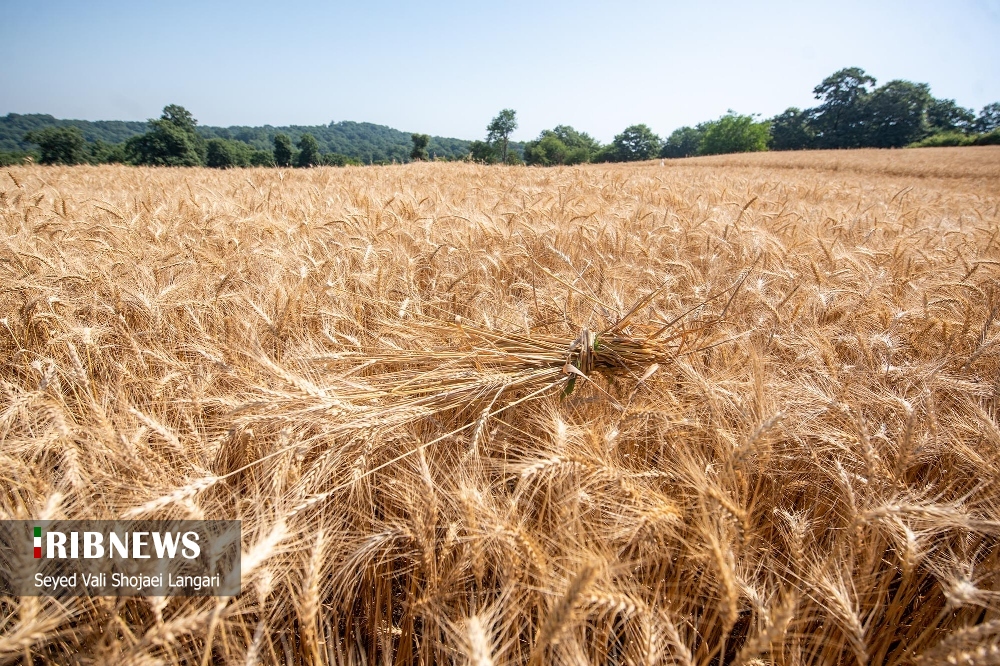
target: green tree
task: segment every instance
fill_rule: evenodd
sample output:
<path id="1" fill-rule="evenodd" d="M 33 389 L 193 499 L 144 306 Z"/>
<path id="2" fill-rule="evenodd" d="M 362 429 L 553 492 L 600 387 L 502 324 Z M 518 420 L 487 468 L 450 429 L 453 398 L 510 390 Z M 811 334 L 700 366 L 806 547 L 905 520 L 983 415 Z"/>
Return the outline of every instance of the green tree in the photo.
<path id="1" fill-rule="evenodd" d="M 198 150 L 188 135 L 168 124 L 159 126 L 147 133 L 130 139 L 126 142 L 125 150 L 128 161 L 133 164 L 142 165 L 171 166 L 198 166 L 202 164 L 202 160 Z"/>
<path id="2" fill-rule="evenodd" d="M 698 127 L 685 126 L 674 130 L 664 143 L 659 156 L 666 158 L 681 158 L 696 155 L 703 135 L 702 125 Z"/>
<path id="3" fill-rule="evenodd" d="M 311 133 L 304 133 L 297 144 L 299 151 L 297 162 L 297 166 L 302 167 L 309 167 L 321 165 L 323 161 L 316 138 Z"/>
<path id="4" fill-rule="evenodd" d="M 149 121 L 150 131 L 142 135 L 133 137 L 126 142 L 125 151 L 127 159 L 134 164 L 173 166 L 197 166 L 203 164 L 206 150 L 205 140 L 196 132 L 196 121 L 186 109 L 177 105 L 167 105 L 159 119 Z"/>
<path id="5" fill-rule="evenodd" d="M 419 134 L 415 133 L 411 135 L 413 146 L 413 148 L 410 154 L 410 158 L 415 161 L 427 161 L 429 158 L 427 150 L 427 147 L 430 141 L 430 136 L 426 134 Z"/>
<path id="6" fill-rule="evenodd" d="M 816 98 L 823 101 L 816 109 L 811 124 L 816 136 L 817 146 L 823 148 L 837 148 L 858 147 L 864 145 L 866 139 L 865 116 L 865 103 L 876 80 L 860 68 L 853 67 L 840 70 L 823 80 L 813 91 Z"/>
<path id="7" fill-rule="evenodd" d="M 98 140 L 87 144 L 87 161 L 92 164 L 103 164 L 112 163 L 123 164 L 127 162 L 124 142 L 120 143 L 108 143 L 102 140 Z"/>
<path id="8" fill-rule="evenodd" d="M 611 161 L 637 161 L 651 159 L 657 155 L 661 147 L 661 139 L 646 124 L 638 124 L 627 127 L 622 133 L 615 136 L 612 142 Z"/>
<path id="9" fill-rule="evenodd" d="M 164 107 L 161 116 L 161 120 L 169 123 L 187 133 L 192 135 L 196 134 L 197 121 L 189 111 L 180 105 L 171 104 Z"/>
<path id="10" fill-rule="evenodd" d="M 924 138 L 928 133 L 925 114 L 932 100 L 928 84 L 918 84 L 901 80 L 893 80 L 878 88 L 866 101 L 866 122 L 867 138 L 866 145 L 881 148 L 902 147 Z"/>
<path id="11" fill-rule="evenodd" d="M 972 131 L 976 118 L 973 110 L 958 106 L 954 99 L 932 99 L 927 107 L 927 120 L 930 131 L 935 133 L 948 132 L 961 132 L 966 133 Z"/>
<path id="12" fill-rule="evenodd" d="M 252 165 L 255 151 L 246 143 L 226 139 L 214 138 L 207 141 L 206 166 L 216 168 L 247 167 Z"/>
<path id="13" fill-rule="evenodd" d="M 802 111 L 795 107 L 791 107 L 770 120 L 770 147 L 775 150 L 798 150 L 812 148 L 815 139 L 809 111 Z"/>
<path id="14" fill-rule="evenodd" d="M 1000 127 L 999 127 L 989 132 L 981 134 L 975 137 L 974 141 L 974 145 L 1000 145 Z"/>
<path id="15" fill-rule="evenodd" d="M 580 132 L 567 125 L 557 125 L 550 133 L 566 146 L 568 152 L 563 163 L 568 164 L 577 164 L 591 161 L 592 157 L 600 148 L 600 143 L 586 132 Z"/>
<path id="16" fill-rule="evenodd" d="M 347 166 L 358 166 L 363 165 L 361 161 L 345 155 L 337 153 L 329 153 L 323 156 L 323 164 L 329 166 L 336 166 L 340 167 Z"/>
<path id="17" fill-rule="evenodd" d="M 487 127 L 487 142 L 498 147 L 500 161 L 504 163 L 508 163 L 509 147 L 509 137 L 518 126 L 516 118 L 516 111 L 509 109 L 503 109 L 499 113 L 490 123 Z"/>
<path id="18" fill-rule="evenodd" d="M 76 127 L 71 126 L 67 127 L 50 127 L 27 133 L 24 137 L 25 142 L 39 144 L 41 155 L 39 162 L 45 164 L 65 164 L 69 165 L 83 163 L 87 157 L 86 144 L 82 132 Z"/>
<path id="19" fill-rule="evenodd" d="M 292 167 L 294 156 L 294 150 L 292 142 L 289 136 L 283 133 L 279 133 L 274 136 L 273 143 L 273 152 L 275 164 L 279 167 Z"/>
<path id="20" fill-rule="evenodd" d="M 770 136 L 770 123 L 755 121 L 754 115 L 740 115 L 731 110 L 726 114 L 717 120 L 705 124 L 703 137 L 699 146 L 699 154 L 706 155 L 762 151 L 766 150 Z"/>
<path id="21" fill-rule="evenodd" d="M 474 162 L 489 164 L 493 164 L 499 161 L 499 152 L 496 146 L 488 142 L 482 141 L 472 141 L 469 145 L 469 159 Z"/>
<path id="22" fill-rule="evenodd" d="M 524 160 L 527 164 L 547 166 L 557 164 L 577 164 L 591 161 L 592 157 L 600 148 L 600 144 L 588 134 L 584 132 L 579 132 L 569 125 L 560 125 L 551 130 L 543 130 L 537 139 L 529 142 L 524 146 Z"/>
<path id="23" fill-rule="evenodd" d="M 526 164 L 531 165 L 549 166 L 566 163 L 569 153 L 568 147 L 550 131 L 544 131 L 539 139 L 526 143 L 524 151 L 524 157 Z"/>
<path id="24" fill-rule="evenodd" d="M 1000 102 L 995 102 L 984 106 L 975 122 L 974 128 L 976 132 L 985 133 L 989 133 L 1000 128 Z"/>
<path id="25" fill-rule="evenodd" d="M 269 167 L 274 166 L 275 162 L 272 150 L 255 149 L 247 143 L 248 148 L 250 148 L 250 165 L 257 167 Z"/>
<path id="26" fill-rule="evenodd" d="M 0 151 L 0 166 L 7 166 L 25 164 L 30 159 L 34 159 L 30 153 L 22 151 L 4 151 Z"/>

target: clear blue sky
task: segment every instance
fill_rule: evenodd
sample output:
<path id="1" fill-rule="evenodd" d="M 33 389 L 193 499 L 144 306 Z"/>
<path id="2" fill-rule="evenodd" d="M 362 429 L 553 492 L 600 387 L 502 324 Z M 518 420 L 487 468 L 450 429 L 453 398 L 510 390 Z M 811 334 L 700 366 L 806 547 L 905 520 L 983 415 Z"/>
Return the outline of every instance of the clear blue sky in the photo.
<path id="1" fill-rule="evenodd" d="M 664 137 L 679 126 L 716 118 L 728 110 L 772 116 L 790 106 L 813 106 L 812 88 L 840 67 L 861 66 L 882 83 L 895 78 L 929 83 L 933 94 L 976 109 L 1000 99 L 1000 2 L 993 0 L 937 2 L 654 2 L 446 2 L 412 3 L 360 0 L 353 2 L 135 2 L 0 0 L 0 113 L 49 113 L 61 118 L 139 120 L 156 117 L 167 103 L 182 104 L 204 125 L 321 124 L 342 120 L 370 121 L 404 130 L 470 139 L 482 137 L 491 118 L 500 108 L 516 108 L 520 125 L 513 138 L 524 141 L 557 124 L 569 124 L 606 142 L 630 124 L 644 122 Z"/>

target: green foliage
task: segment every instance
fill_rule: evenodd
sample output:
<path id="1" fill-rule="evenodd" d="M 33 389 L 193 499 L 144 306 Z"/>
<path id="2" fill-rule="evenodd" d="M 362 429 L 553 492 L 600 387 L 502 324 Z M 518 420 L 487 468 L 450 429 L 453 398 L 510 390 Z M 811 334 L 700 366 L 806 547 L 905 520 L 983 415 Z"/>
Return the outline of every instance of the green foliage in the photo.
<path id="1" fill-rule="evenodd" d="M 864 125 L 865 104 L 871 92 L 870 88 L 876 84 L 875 78 L 868 76 L 862 68 L 853 67 L 840 70 L 823 80 L 813 91 L 816 98 L 823 102 L 815 109 L 811 124 L 816 137 L 817 148 L 842 148 L 859 147 L 864 145 L 868 134 Z"/>
<path id="2" fill-rule="evenodd" d="M 661 139 L 646 124 L 636 124 L 628 127 L 621 133 L 615 136 L 610 146 L 598 152 L 599 161 L 609 161 L 624 162 L 645 160 L 653 158 L 659 153 L 661 146 Z"/>
<path id="3" fill-rule="evenodd" d="M 919 141 L 910 144 L 909 147 L 933 147 L 973 145 L 976 139 L 974 135 L 967 134 L 957 131 L 950 131 L 931 135 Z"/>
<path id="4" fill-rule="evenodd" d="M 570 126 L 560 125 L 551 130 L 544 130 L 536 140 L 526 143 L 524 149 L 524 160 L 526 164 L 546 166 L 561 164 L 569 165 L 589 162 L 600 148 L 600 144 L 585 132 L 579 132 Z"/>
<path id="5" fill-rule="evenodd" d="M 250 147 L 250 165 L 256 167 L 271 167 L 275 166 L 273 151 L 256 149 Z"/>
<path id="6" fill-rule="evenodd" d="M 543 132 L 539 139 L 527 143 L 525 147 L 525 162 L 530 165 L 548 166 L 567 163 L 569 148 L 552 133 Z"/>
<path id="7" fill-rule="evenodd" d="M 214 168 L 225 168 L 237 166 L 247 166 L 244 164 L 238 164 L 238 157 L 236 153 L 229 144 L 230 142 L 224 139 L 216 139 L 207 140 L 206 162 L 206 166 Z"/>
<path id="8" fill-rule="evenodd" d="M 301 136 L 297 145 L 299 149 L 296 166 L 301 167 L 308 167 L 323 165 L 323 159 L 320 153 L 319 145 L 316 139 L 310 134 L 306 133 Z"/>
<path id="9" fill-rule="evenodd" d="M 233 140 L 219 139 L 211 139 L 207 141 L 206 166 L 216 168 L 247 167 L 258 165 L 263 166 L 270 162 L 271 155 L 263 151 L 256 151 L 247 144 Z M 264 155 L 258 155 L 254 153 L 264 153 Z M 261 160 L 265 163 L 260 164 Z"/>
<path id="10" fill-rule="evenodd" d="M 87 144 L 87 162 L 91 164 L 104 164 L 108 163 L 123 164 L 127 162 L 124 143 L 107 143 L 101 140 L 98 140 Z"/>
<path id="11" fill-rule="evenodd" d="M 409 161 L 412 148 L 411 134 L 380 125 L 345 121 L 326 125 L 315 126 L 198 128 L 205 137 L 229 138 L 246 142 L 258 149 L 271 151 L 274 147 L 274 140 L 277 134 L 287 134 L 292 145 L 300 139 L 303 134 L 309 133 L 318 141 L 320 153 L 339 153 L 367 164 L 401 162 Z M 432 136 L 428 148 L 429 157 L 461 158 L 468 153 L 468 141 Z"/>
<path id="12" fill-rule="evenodd" d="M 660 152 L 660 156 L 666 158 L 681 158 L 696 155 L 704 133 L 703 125 L 699 125 L 697 128 L 688 126 L 682 127 L 677 129 L 667 138 L 662 147 Z"/>
<path id="13" fill-rule="evenodd" d="M 487 127 L 487 142 L 496 147 L 499 155 L 499 160 L 503 163 L 508 163 L 509 151 L 509 137 L 518 126 L 516 118 L 516 112 L 512 109 L 503 109 L 492 120 Z"/>
<path id="14" fill-rule="evenodd" d="M 813 91 L 823 102 L 820 106 L 802 111 L 792 108 L 771 119 L 772 148 L 778 150 L 814 148 L 877 147 L 967 145 L 980 140 L 972 133 L 985 132 L 1000 126 L 1000 103 L 986 105 L 977 119 L 971 110 L 959 106 L 954 100 L 932 98 L 928 85 L 899 80 L 891 81 L 875 89 L 875 80 L 857 68 L 848 68 L 829 77 Z M 968 136 L 968 140 L 961 139 L 962 134 Z"/>
<path id="15" fill-rule="evenodd" d="M 199 166 L 202 162 L 198 149 L 188 135 L 170 125 L 163 125 L 145 134 L 128 140 L 125 145 L 126 158 L 129 163 L 139 165 L 174 166 Z"/>
<path id="16" fill-rule="evenodd" d="M 931 99 L 926 111 L 927 121 L 930 131 L 935 133 L 946 132 L 960 132 L 967 133 L 972 130 L 975 122 L 975 115 L 972 109 L 968 109 L 958 106 L 953 99 Z"/>
<path id="17" fill-rule="evenodd" d="M 472 141 L 469 145 L 469 151 L 468 158 L 470 161 L 488 164 L 492 164 L 497 163 L 500 159 L 500 153 L 496 146 L 488 142 L 480 141 Z"/>
<path id="18" fill-rule="evenodd" d="M 169 105 L 164 108 L 161 118 L 149 121 L 150 131 L 142 135 L 129 139 L 125 145 L 126 159 L 133 164 L 164 166 L 198 166 L 203 164 L 206 150 L 205 141 L 196 131 L 196 121 L 185 108 L 175 105 Z"/>
<path id="19" fill-rule="evenodd" d="M 908 147 L 931 147 L 983 145 L 1000 145 L 1000 127 L 991 132 L 978 134 L 974 133 L 965 133 L 957 131 L 944 132 L 931 135 L 919 141 L 911 143 Z"/>
<path id="20" fill-rule="evenodd" d="M 429 158 L 427 150 L 427 147 L 430 141 L 430 136 L 426 134 L 413 133 L 411 137 L 413 148 L 410 154 L 410 159 L 417 161 L 427 161 Z"/>
<path id="21" fill-rule="evenodd" d="M 26 142 L 37 144 L 40 149 L 40 163 L 45 164 L 78 164 L 86 161 L 87 153 L 82 132 L 76 127 L 51 127 L 27 133 L 24 138 Z"/>
<path id="22" fill-rule="evenodd" d="M 346 166 L 359 166 L 363 164 L 361 161 L 339 153 L 329 153 L 322 156 L 324 165 L 341 167 Z"/>
<path id="23" fill-rule="evenodd" d="M 767 150 L 770 133 L 770 124 L 766 122 L 758 122 L 753 115 L 740 115 L 730 110 L 727 114 L 715 121 L 703 124 L 703 134 L 699 147 L 699 154 L 704 155 L 762 151 Z"/>
<path id="24" fill-rule="evenodd" d="M 172 166 L 200 166 L 202 162 L 198 149 L 190 137 L 183 132 L 169 125 L 165 125 L 143 135 L 128 140 L 125 145 L 126 158 L 129 163 L 137 165 Z"/>
<path id="25" fill-rule="evenodd" d="M 974 128 L 976 132 L 985 133 L 990 133 L 1000 128 L 1000 102 L 994 102 L 983 107 L 978 118 L 975 120 Z"/>
<path id="26" fill-rule="evenodd" d="M 565 164 L 576 164 L 590 161 L 592 157 L 601 147 L 598 141 L 585 132 L 579 132 L 569 125 L 558 125 L 550 132 L 569 149 Z"/>
<path id="27" fill-rule="evenodd" d="M 189 111 L 179 105 L 171 104 L 164 107 L 161 116 L 160 121 L 168 123 L 190 135 L 196 134 L 196 128 L 197 122 Z"/>
<path id="28" fill-rule="evenodd" d="M 815 140 L 814 131 L 810 123 L 811 118 L 808 111 L 802 111 L 794 106 L 770 120 L 770 147 L 774 150 L 793 150 L 813 147 Z"/>
<path id="29" fill-rule="evenodd" d="M 8 166 L 24 164 L 29 160 L 33 161 L 37 159 L 39 156 L 26 151 L 14 151 L 0 150 L 0 166 Z"/>
<path id="30" fill-rule="evenodd" d="M 275 136 L 281 133 L 288 135 L 293 145 L 304 133 L 310 133 L 317 139 L 321 152 L 339 153 L 365 163 L 408 161 L 411 148 L 411 134 L 380 125 L 344 121 L 321 126 L 257 127 L 236 126 L 225 128 L 196 125 L 197 136 L 203 139 L 220 138 L 246 142 L 255 149 L 271 153 Z M 27 132 L 48 127 L 79 126 L 88 143 L 100 140 L 111 144 L 122 143 L 151 129 L 147 122 L 59 120 L 49 115 L 35 114 L 24 115 L 10 114 L 0 117 L 0 150 L 27 151 L 34 146 L 22 140 Z M 431 158 L 459 159 L 469 153 L 469 141 L 442 137 L 432 137 L 427 149 Z M 511 141 L 509 146 L 515 151 L 521 144 Z M 207 147 L 202 143 L 202 152 Z"/>
<path id="31" fill-rule="evenodd" d="M 294 159 L 294 148 L 290 137 L 286 134 L 282 133 L 277 133 L 273 139 L 273 152 L 275 164 L 279 167 L 291 167 Z"/>
<path id="32" fill-rule="evenodd" d="M 917 84 L 901 80 L 893 80 L 875 90 L 866 101 L 866 116 L 865 128 L 868 135 L 864 145 L 883 148 L 903 147 L 926 136 L 928 132 L 925 115 L 932 98 L 927 84 Z"/>
<path id="33" fill-rule="evenodd" d="M 591 161 L 595 163 L 602 163 L 618 161 L 615 146 L 611 144 L 607 144 L 600 147 L 592 156 Z"/>
<path id="34" fill-rule="evenodd" d="M 82 133 L 87 143 L 101 141 L 112 144 L 121 143 L 129 138 L 144 133 L 148 128 L 147 123 L 142 121 L 100 121 L 62 120 L 46 114 L 10 114 L 0 117 L 0 151 L 28 151 L 33 145 L 23 140 L 27 133 L 48 128 L 65 127 L 77 127 Z"/>
<path id="35" fill-rule="evenodd" d="M 989 132 L 984 133 L 975 138 L 974 145 L 1000 145 L 1000 127 L 999 127 Z"/>

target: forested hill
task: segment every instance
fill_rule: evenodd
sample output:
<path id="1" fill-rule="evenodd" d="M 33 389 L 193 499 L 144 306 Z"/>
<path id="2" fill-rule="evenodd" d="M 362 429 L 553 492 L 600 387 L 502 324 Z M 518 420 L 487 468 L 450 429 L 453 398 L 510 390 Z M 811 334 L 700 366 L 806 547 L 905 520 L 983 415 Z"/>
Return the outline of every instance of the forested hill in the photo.
<path id="1" fill-rule="evenodd" d="M 323 153 L 337 153 L 368 163 L 386 161 L 408 161 L 412 146 L 411 133 L 376 124 L 342 121 L 319 126 L 257 127 L 229 127 L 197 126 L 197 132 L 206 138 L 224 138 L 242 141 L 260 150 L 272 150 L 274 134 L 285 133 L 296 143 L 304 133 L 312 134 L 317 140 Z M 137 121 L 93 121 L 57 119 L 47 114 L 12 114 L 0 117 L 0 151 L 24 151 L 32 149 L 34 145 L 23 141 L 25 133 L 50 127 L 74 126 L 80 129 L 88 142 L 102 141 L 113 145 L 149 131 L 148 123 Z M 461 158 L 469 153 L 470 141 L 434 136 L 426 149 L 431 157 Z"/>
<path id="2" fill-rule="evenodd" d="M 241 141 L 261 150 L 272 150 L 274 136 L 278 133 L 288 134 L 295 144 L 303 134 L 310 133 L 317 139 L 321 152 L 342 154 L 367 163 L 396 160 L 400 162 L 409 161 L 412 148 L 411 133 L 376 124 L 363 122 L 343 121 L 323 126 L 245 127 L 236 126 L 227 128 L 198 126 L 197 131 L 206 138 L 221 138 Z M 461 158 L 469 153 L 469 141 L 434 136 L 426 149 L 431 157 Z"/>
<path id="3" fill-rule="evenodd" d="M 0 117 L 0 151 L 28 151 L 36 146 L 23 140 L 26 133 L 51 127 L 75 126 L 81 130 L 86 140 L 93 142 L 99 140 L 112 144 L 120 143 L 136 135 L 142 134 L 149 129 L 146 121 L 93 121 L 57 119 L 47 114 L 11 114 Z"/>

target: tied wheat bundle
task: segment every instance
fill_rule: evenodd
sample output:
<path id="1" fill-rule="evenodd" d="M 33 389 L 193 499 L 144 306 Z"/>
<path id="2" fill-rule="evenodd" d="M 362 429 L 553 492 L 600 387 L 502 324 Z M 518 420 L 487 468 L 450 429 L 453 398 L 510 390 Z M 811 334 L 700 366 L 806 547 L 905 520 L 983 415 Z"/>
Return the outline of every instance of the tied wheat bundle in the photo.
<path id="1" fill-rule="evenodd" d="M 561 388 L 564 395 L 571 395 L 579 378 L 591 382 L 594 372 L 611 379 L 630 379 L 636 389 L 665 363 L 736 340 L 740 335 L 713 339 L 712 328 L 722 323 L 738 292 L 754 266 L 749 267 L 731 286 L 714 294 L 667 321 L 633 322 L 637 316 L 664 288 L 651 291 L 622 316 L 598 333 L 584 327 L 576 338 L 497 331 L 457 318 L 451 323 L 424 316 L 411 321 L 407 331 L 414 340 L 448 340 L 448 344 L 432 348 L 400 349 L 366 348 L 359 351 L 314 355 L 308 361 L 324 366 L 331 375 L 327 386 L 322 387 L 292 376 L 265 357 L 258 360 L 309 395 L 282 402 L 275 398 L 266 402 L 258 401 L 237 408 L 245 413 L 237 421 L 241 428 L 282 428 L 295 421 L 333 409 L 341 417 L 324 432 L 344 434 L 377 426 L 398 428 L 448 413 L 450 422 L 461 424 L 366 472 L 366 476 L 382 470 L 423 449 L 470 429 L 483 430 L 490 418 Z M 685 326 L 685 318 L 728 295 L 728 300 L 717 315 L 702 313 L 699 322 Z M 285 453 L 296 445 L 289 445 L 226 474 L 234 475 Z M 595 388 L 617 410 L 625 409 L 618 399 L 601 386 Z M 354 478 L 321 495 L 325 499 L 359 480 Z M 267 406 L 263 413 L 254 408 Z"/>

